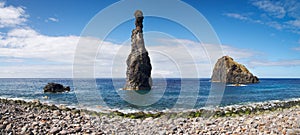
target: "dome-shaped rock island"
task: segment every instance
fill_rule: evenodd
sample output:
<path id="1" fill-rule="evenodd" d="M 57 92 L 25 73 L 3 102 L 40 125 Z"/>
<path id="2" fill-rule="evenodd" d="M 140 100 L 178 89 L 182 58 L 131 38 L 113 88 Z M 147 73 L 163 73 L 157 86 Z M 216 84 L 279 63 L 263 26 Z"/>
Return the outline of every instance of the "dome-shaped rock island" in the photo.
<path id="1" fill-rule="evenodd" d="M 211 79 L 212 82 L 219 82 L 237 84 L 241 84 L 258 83 L 259 81 L 259 79 L 250 72 L 245 66 L 234 61 L 233 58 L 232 58 L 228 56 L 223 56 L 222 58 L 218 59 L 217 63 L 215 65 Z"/>

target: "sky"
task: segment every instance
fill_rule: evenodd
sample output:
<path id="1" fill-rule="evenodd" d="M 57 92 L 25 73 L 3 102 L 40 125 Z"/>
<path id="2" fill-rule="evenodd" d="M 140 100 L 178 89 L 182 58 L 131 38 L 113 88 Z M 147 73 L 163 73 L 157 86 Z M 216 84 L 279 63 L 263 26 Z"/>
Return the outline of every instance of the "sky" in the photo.
<path id="1" fill-rule="evenodd" d="M 173 20 L 156 16 L 150 16 L 147 6 L 139 7 L 144 13 L 144 36 L 146 47 L 149 52 L 153 68 L 152 77 L 193 77 L 210 78 L 215 61 L 210 59 L 208 54 L 217 53 L 211 50 L 221 47 L 224 55 L 228 55 L 238 62 L 245 65 L 252 73 L 260 78 L 300 78 L 300 2 L 296 0 L 223 0 L 212 0 L 208 1 L 196 0 L 185 0 L 181 2 L 188 5 L 203 16 L 218 37 L 220 44 L 207 43 L 195 36 L 192 30 Z M 101 13 L 113 6 L 119 1 L 107 0 L 91 0 L 87 1 L 81 0 L 51 0 L 46 1 L 34 0 L 0 0 L 0 78 L 73 78 L 75 55 L 80 56 L 76 51 L 79 41 L 84 41 L 88 53 L 96 52 L 97 56 L 92 59 L 94 63 L 94 76 L 98 78 L 107 77 L 125 77 L 126 65 L 125 61 L 130 51 L 130 38 L 134 23 L 133 9 L 128 9 L 128 12 L 120 12 L 126 9 L 116 9 L 117 16 L 101 17 Z M 114 19 L 126 15 L 133 16 L 116 26 L 108 33 L 101 33 L 107 35 L 104 40 L 96 34 L 86 35 L 82 33 L 95 23 L 94 30 L 99 33 L 111 23 Z M 176 9 L 177 12 L 170 12 L 175 16 L 184 17 L 193 19 L 195 16 L 187 14 L 180 9 Z M 153 12 L 158 10 L 162 13 L 168 12 L 176 6 L 171 4 L 166 8 L 161 9 L 158 2 L 157 7 Z M 100 47 L 92 49 L 89 44 L 96 44 Z M 190 21 L 192 25 L 197 26 L 202 23 Z M 213 48 L 208 52 L 207 48 Z"/>

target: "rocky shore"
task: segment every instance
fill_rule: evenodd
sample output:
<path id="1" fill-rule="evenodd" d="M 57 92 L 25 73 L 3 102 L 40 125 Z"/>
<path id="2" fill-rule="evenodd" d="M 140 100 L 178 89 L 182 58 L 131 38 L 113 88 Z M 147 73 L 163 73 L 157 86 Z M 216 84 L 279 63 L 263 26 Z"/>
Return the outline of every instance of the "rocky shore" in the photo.
<path id="1" fill-rule="evenodd" d="M 0 99 L 0 130 L 1 134 L 256 134 L 300 134 L 300 101 L 298 100 L 260 104 L 255 104 L 244 106 L 232 106 L 210 110 L 214 112 L 210 117 L 205 117 L 205 109 L 187 113 L 156 113 L 152 114 L 142 113 L 125 114 L 120 112 L 113 112 L 106 114 L 90 111 L 68 108 L 62 105 L 58 106 L 40 103 L 38 100 L 27 102 L 20 100 Z"/>

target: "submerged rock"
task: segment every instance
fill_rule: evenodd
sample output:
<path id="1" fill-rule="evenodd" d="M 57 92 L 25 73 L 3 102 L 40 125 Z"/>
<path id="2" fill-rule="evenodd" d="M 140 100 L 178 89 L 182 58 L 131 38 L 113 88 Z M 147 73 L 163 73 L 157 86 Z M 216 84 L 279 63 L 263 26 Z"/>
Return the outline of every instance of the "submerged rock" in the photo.
<path id="1" fill-rule="evenodd" d="M 127 62 L 126 83 L 124 89 L 127 90 L 150 90 L 151 88 L 151 81 L 152 83 L 151 77 L 151 73 L 152 67 L 151 65 L 149 56 L 144 44 L 143 33 L 143 19 L 144 19 L 142 11 L 138 10 L 134 13 L 136 19 L 135 22 L 136 28 L 132 31 L 131 42 L 132 42 L 131 47 L 131 51 L 127 59 L 126 64 Z"/>
<path id="2" fill-rule="evenodd" d="M 43 88 L 44 92 L 56 93 L 59 92 L 66 92 L 70 91 L 70 87 L 69 86 L 65 87 L 63 85 L 56 83 L 49 83 Z"/>
<path id="3" fill-rule="evenodd" d="M 259 79 L 250 72 L 245 66 L 234 61 L 233 58 L 232 58 L 228 56 L 223 56 L 222 58 L 218 59 L 217 63 L 215 65 L 211 79 L 212 82 L 219 82 L 230 83 L 239 84 L 258 83 L 259 81 Z"/>

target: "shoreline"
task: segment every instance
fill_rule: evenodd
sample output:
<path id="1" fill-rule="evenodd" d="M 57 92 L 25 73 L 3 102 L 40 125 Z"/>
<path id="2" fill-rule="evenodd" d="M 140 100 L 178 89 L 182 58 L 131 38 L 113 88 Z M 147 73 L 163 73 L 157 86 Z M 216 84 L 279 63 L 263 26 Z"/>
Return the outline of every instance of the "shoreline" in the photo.
<path id="1" fill-rule="evenodd" d="M 27 104 L 38 104 L 38 108 L 42 107 L 47 108 L 47 107 L 65 110 L 71 110 L 75 111 L 83 112 L 87 114 L 100 115 L 113 115 L 131 118 L 134 119 L 152 117 L 156 118 L 165 115 L 170 115 L 173 117 L 186 117 L 190 118 L 197 117 L 206 117 L 204 118 L 213 117 L 227 117 L 234 116 L 232 117 L 254 114 L 261 114 L 266 112 L 279 111 L 293 107 L 300 107 L 300 98 L 295 98 L 284 100 L 275 100 L 260 102 L 254 102 L 238 104 L 223 106 L 211 107 L 195 109 L 179 110 L 152 110 L 148 111 L 136 110 L 130 110 L 106 109 L 102 110 L 90 108 L 85 108 L 77 106 L 68 106 L 64 104 L 57 104 L 50 102 L 42 102 L 38 99 L 34 99 L 30 100 L 30 99 L 25 100 L 20 98 L 6 98 L 0 97 L 0 103 L 11 101 L 18 103 Z"/>
<path id="2" fill-rule="evenodd" d="M 256 106 L 254 105 L 248 107 L 242 106 L 232 106 L 214 109 L 214 115 L 210 115 L 212 110 L 202 110 L 191 112 L 186 112 L 170 113 L 162 112 L 150 114 L 142 112 L 124 114 L 117 111 L 109 113 L 101 113 L 82 109 L 70 108 L 63 105 L 59 106 L 54 105 L 44 104 L 37 100 L 34 100 L 29 102 L 21 100 L 4 99 L 0 98 L 0 106 L 1 110 L 0 115 L 0 133 L 26 134 L 36 133 L 49 134 L 72 134 L 79 133 L 96 134 L 131 133 L 160 134 L 178 134 L 182 133 L 201 134 L 219 134 L 226 133 L 230 134 L 249 133 L 277 134 L 296 133 L 300 133 L 300 100 L 295 100 L 255 105 L 259 108 L 252 108 Z M 208 111 L 209 113 L 204 112 Z"/>
<path id="3" fill-rule="evenodd" d="M 49 102 L 42 102 L 37 99 L 30 100 L 30 99 L 26 100 L 18 98 L 0 98 L 0 103 L 7 102 L 12 102 L 19 103 L 27 105 L 33 105 L 38 104 L 38 108 L 42 107 L 46 108 L 49 107 L 55 109 L 70 110 L 82 112 L 89 114 L 100 115 L 114 115 L 131 118 L 136 119 L 136 118 L 159 117 L 163 115 L 171 115 L 181 117 L 205 117 L 205 118 L 212 117 L 223 117 L 234 116 L 232 117 L 238 116 L 254 114 L 259 114 L 279 110 L 279 111 L 293 107 L 300 107 L 300 98 L 296 98 L 285 100 L 274 100 L 261 102 L 247 103 L 232 105 L 218 107 L 204 108 L 197 109 L 179 110 L 168 110 L 156 111 L 158 110 L 150 111 L 129 110 L 125 111 L 116 109 L 107 109 L 100 111 L 96 109 L 85 108 L 81 108 L 77 106 L 67 106 L 63 104 L 56 104 Z M 203 114 L 207 114 L 205 115 L 203 116 Z"/>

